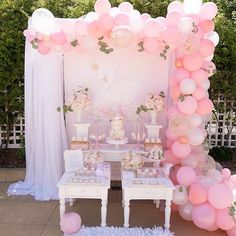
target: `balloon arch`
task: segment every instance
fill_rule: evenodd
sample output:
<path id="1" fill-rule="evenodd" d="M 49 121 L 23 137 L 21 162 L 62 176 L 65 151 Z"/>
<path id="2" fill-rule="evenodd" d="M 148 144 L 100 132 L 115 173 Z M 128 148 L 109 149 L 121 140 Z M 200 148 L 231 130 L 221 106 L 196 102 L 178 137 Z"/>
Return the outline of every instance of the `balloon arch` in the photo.
<path id="1" fill-rule="evenodd" d="M 141 53 L 145 52 L 158 54 L 165 60 L 171 51 L 175 56 L 174 70 L 169 80 L 169 95 L 172 100 L 172 104 L 168 109 L 167 115 L 169 120 L 169 124 L 166 133 L 167 138 L 165 155 L 166 161 L 175 164 L 170 178 L 177 186 L 174 195 L 174 202 L 178 207 L 180 215 L 187 220 L 191 220 L 199 227 L 206 230 L 213 231 L 219 228 L 227 231 L 229 235 L 236 235 L 236 229 L 234 215 L 235 209 L 233 191 L 236 187 L 236 176 L 231 176 L 230 170 L 221 168 L 205 151 L 204 144 L 206 133 L 204 126 L 209 119 L 213 106 L 208 94 L 208 90 L 210 86 L 209 78 L 215 73 L 216 68 L 212 60 L 214 51 L 219 39 L 218 35 L 214 30 L 214 24 L 213 20 L 217 13 L 217 6 L 211 2 L 204 3 L 200 0 L 185 0 L 183 4 L 178 1 L 174 1 L 169 4 L 166 18 L 162 17 L 153 18 L 147 13 L 141 14 L 128 2 L 121 3 L 118 8 L 112 7 L 108 0 L 98 0 L 95 4 L 95 12 L 90 12 L 85 16 L 78 19 L 68 20 L 60 24 L 59 19 L 55 19 L 51 12 L 45 9 L 38 9 L 33 14 L 28 29 L 24 31 L 24 35 L 33 48 L 41 54 L 48 54 L 54 50 L 64 54 L 73 50 L 79 53 L 89 51 L 101 51 L 101 53 L 109 54 L 116 50 L 132 47 Z"/>

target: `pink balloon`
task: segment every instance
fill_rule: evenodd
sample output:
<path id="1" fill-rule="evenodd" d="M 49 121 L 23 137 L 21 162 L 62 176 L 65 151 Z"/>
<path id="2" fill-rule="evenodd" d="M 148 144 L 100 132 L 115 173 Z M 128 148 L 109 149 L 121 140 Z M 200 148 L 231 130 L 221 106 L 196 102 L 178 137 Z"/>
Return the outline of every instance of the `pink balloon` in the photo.
<path id="1" fill-rule="evenodd" d="M 215 49 L 214 43 L 210 40 L 206 39 L 203 39 L 202 41 L 201 39 L 199 51 L 203 57 L 207 57 L 213 54 Z"/>
<path id="2" fill-rule="evenodd" d="M 156 37 L 160 35 L 161 29 L 159 24 L 157 20 L 153 19 L 150 19 L 148 20 L 144 23 L 143 30 L 144 35 L 151 38 L 154 37 Z"/>
<path id="3" fill-rule="evenodd" d="M 186 158 L 191 152 L 191 146 L 188 144 L 183 144 L 178 141 L 175 141 L 172 146 L 171 149 L 173 154 L 177 157 L 181 159 Z"/>
<path id="4" fill-rule="evenodd" d="M 173 142 L 172 141 L 167 139 L 165 145 L 166 143 L 166 148 L 169 149 L 171 149 L 171 147 L 173 144 Z"/>
<path id="5" fill-rule="evenodd" d="M 236 236 L 236 227 L 235 225 L 232 229 L 227 231 L 228 236 Z"/>
<path id="6" fill-rule="evenodd" d="M 177 106 L 179 110 L 183 113 L 187 115 L 190 115 L 196 112 L 198 108 L 198 106 L 197 102 L 195 98 L 191 96 L 186 96 L 188 97 L 185 97 L 183 101 L 178 101 Z"/>
<path id="7" fill-rule="evenodd" d="M 177 140 L 178 137 L 174 134 L 172 132 L 170 129 L 171 128 L 167 128 L 166 132 L 166 136 L 170 141 L 174 141 Z"/>
<path id="8" fill-rule="evenodd" d="M 179 206 L 179 213 L 182 218 L 188 221 L 192 221 L 192 212 L 193 206 L 190 202 L 186 202 L 188 203 Z"/>
<path id="9" fill-rule="evenodd" d="M 183 79 L 191 77 L 190 76 L 190 72 L 184 69 L 184 68 L 180 68 L 176 70 L 173 75 L 177 80 L 179 82 L 181 82 Z"/>
<path id="10" fill-rule="evenodd" d="M 37 49 L 39 53 L 44 55 L 48 54 L 51 50 L 51 48 L 44 46 L 46 45 L 42 42 L 38 44 L 38 48 Z"/>
<path id="11" fill-rule="evenodd" d="M 216 225 L 223 230 L 231 230 L 235 225 L 235 223 L 232 216 L 229 215 L 229 209 L 227 208 L 225 209 L 217 210 L 216 213 Z"/>
<path id="12" fill-rule="evenodd" d="M 216 4 L 212 2 L 206 2 L 208 3 L 204 3 L 201 7 L 199 14 L 200 18 L 205 19 L 207 19 L 212 20 L 217 14 L 218 10 Z"/>
<path id="13" fill-rule="evenodd" d="M 189 144 L 196 146 L 197 146 L 203 143 L 205 138 L 205 130 L 203 128 L 195 127 L 196 128 L 192 128 L 188 130 L 187 135 Z"/>
<path id="14" fill-rule="evenodd" d="M 167 111 L 167 115 L 168 119 L 172 119 L 170 118 L 183 114 L 178 110 L 179 109 L 175 107 L 177 106 L 173 106 L 169 107 Z"/>
<path id="15" fill-rule="evenodd" d="M 184 14 L 184 8 L 182 3 L 178 1 L 174 1 L 172 2 L 168 5 L 167 13 L 168 12 L 169 12 L 177 10 L 182 13 Z"/>
<path id="16" fill-rule="evenodd" d="M 189 186 L 193 184 L 193 182 L 194 184 L 197 178 L 196 173 L 191 167 L 187 167 L 185 166 L 183 167 L 182 167 L 178 170 L 177 175 L 177 179 L 178 183 L 184 186 Z"/>
<path id="17" fill-rule="evenodd" d="M 160 49 L 160 45 L 159 41 L 155 38 L 145 38 L 144 41 L 143 46 L 145 50 L 146 51 L 150 53 L 155 53 L 159 51 Z"/>
<path id="18" fill-rule="evenodd" d="M 212 76 L 215 72 L 216 71 L 216 67 L 214 63 L 211 61 L 205 61 L 203 65 L 203 68 L 206 72 L 207 70 L 207 73 L 208 77 Z"/>
<path id="19" fill-rule="evenodd" d="M 178 99 L 181 94 L 179 86 L 177 85 L 178 86 L 171 87 L 170 90 L 170 97 L 174 100 L 178 100 Z"/>
<path id="20" fill-rule="evenodd" d="M 224 178 L 229 179 L 231 175 L 231 173 L 230 169 L 226 168 L 225 168 L 222 170 L 222 174 Z"/>
<path id="21" fill-rule="evenodd" d="M 211 100 L 206 98 L 207 99 L 203 99 L 199 101 L 198 102 L 198 107 L 196 112 L 201 115 L 206 115 L 210 113 L 211 113 L 211 112 L 213 108 L 213 104 Z"/>
<path id="22" fill-rule="evenodd" d="M 163 163 L 173 163 L 171 164 L 176 165 L 180 164 L 180 159 L 174 156 L 172 152 L 170 150 L 166 150 L 164 153 L 164 157 L 165 161 L 164 159 Z"/>
<path id="23" fill-rule="evenodd" d="M 151 19 L 151 18 L 150 14 L 146 13 L 143 13 L 141 16 L 141 17 L 143 21 L 144 22 L 145 22 L 150 19 Z"/>
<path id="24" fill-rule="evenodd" d="M 114 21 L 115 25 L 128 25 L 129 23 L 129 16 L 125 13 L 120 13 L 119 15 L 118 13 L 115 17 Z"/>
<path id="25" fill-rule="evenodd" d="M 217 183 L 210 188 L 208 194 L 208 200 L 211 205 L 217 209 L 223 209 L 231 206 L 231 205 L 233 201 L 233 194 L 229 187 L 222 183 Z"/>
<path id="26" fill-rule="evenodd" d="M 205 81 L 207 78 L 208 77 L 206 72 L 204 70 L 200 69 L 200 70 L 192 72 L 191 74 L 191 78 L 193 79 L 199 84 Z"/>
<path id="27" fill-rule="evenodd" d="M 230 178 L 230 182 L 232 182 L 236 188 L 236 175 L 232 175 Z"/>
<path id="28" fill-rule="evenodd" d="M 170 26 L 166 28 L 162 33 L 162 38 L 165 42 L 166 40 L 166 43 L 175 43 L 179 40 L 181 36 L 179 32 L 176 27 L 172 26 Z"/>
<path id="29" fill-rule="evenodd" d="M 183 15 L 180 11 L 176 10 L 172 10 L 174 11 L 169 12 L 166 17 L 167 23 L 169 26 L 176 26 Z"/>
<path id="30" fill-rule="evenodd" d="M 192 55 L 188 55 L 184 56 L 183 61 L 183 65 L 185 69 L 191 71 L 191 72 L 199 70 L 203 65 L 203 57 L 200 53 L 196 53 Z"/>
<path id="31" fill-rule="evenodd" d="M 206 92 L 204 88 L 202 87 L 197 87 L 195 91 L 194 91 L 192 95 L 198 100 L 202 100 L 201 99 L 205 98 L 206 94 Z"/>
<path id="32" fill-rule="evenodd" d="M 205 204 L 196 205 L 198 206 L 193 207 L 192 212 L 192 217 L 194 224 L 200 228 L 205 229 L 207 229 L 213 227 L 215 223 L 216 217 L 216 213 L 214 208 L 208 203 L 203 203 Z"/>
<path id="33" fill-rule="evenodd" d="M 204 32 L 204 33 L 208 33 L 214 31 L 215 25 L 213 21 L 211 20 L 202 20 L 199 24 L 199 25 L 202 29 Z"/>
<path id="34" fill-rule="evenodd" d="M 102 23 L 100 21 L 96 20 L 92 21 L 94 22 L 89 23 L 87 28 L 88 32 L 92 37 L 97 38 L 101 37 L 104 33 L 104 29 Z"/>
<path id="35" fill-rule="evenodd" d="M 107 13 L 100 15 L 99 20 L 103 25 L 105 31 L 108 31 L 112 29 L 114 25 L 114 18 Z"/>
<path id="36" fill-rule="evenodd" d="M 65 33 L 61 31 L 60 32 L 56 32 L 51 35 L 52 42 L 55 44 L 59 45 L 63 45 L 67 42 Z"/>
<path id="37" fill-rule="evenodd" d="M 219 229 L 217 225 L 215 224 L 211 227 L 206 229 L 206 230 L 211 232 L 215 231 Z"/>
<path id="38" fill-rule="evenodd" d="M 95 3 L 94 9 L 95 7 L 95 12 L 99 14 L 108 13 L 110 11 L 111 7 L 111 5 L 109 1 L 107 0 L 97 0 Z"/>
<path id="39" fill-rule="evenodd" d="M 77 232 L 80 229 L 81 225 L 81 217 L 76 213 L 72 212 L 63 215 L 60 223 L 61 229 L 65 234 L 73 234 Z"/>
<path id="40" fill-rule="evenodd" d="M 133 9 L 133 5 L 131 3 L 127 2 L 123 2 L 119 5 L 119 9 L 123 12 L 130 13 Z"/>
<path id="41" fill-rule="evenodd" d="M 167 25 L 166 18 L 162 17 L 157 17 L 156 20 L 159 24 L 162 31 L 165 29 L 166 25 Z"/>
<path id="42" fill-rule="evenodd" d="M 180 165 L 176 165 L 172 167 L 170 171 L 169 177 L 172 182 L 174 185 L 178 184 L 177 177 L 177 173 L 181 167 Z"/>
<path id="43" fill-rule="evenodd" d="M 189 192 L 189 201 L 193 204 L 198 205 L 196 204 L 201 204 L 207 202 L 208 197 L 208 193 L 206 188 L 205 188 L 199 184 L 195 184 L 191 185 Z"/>

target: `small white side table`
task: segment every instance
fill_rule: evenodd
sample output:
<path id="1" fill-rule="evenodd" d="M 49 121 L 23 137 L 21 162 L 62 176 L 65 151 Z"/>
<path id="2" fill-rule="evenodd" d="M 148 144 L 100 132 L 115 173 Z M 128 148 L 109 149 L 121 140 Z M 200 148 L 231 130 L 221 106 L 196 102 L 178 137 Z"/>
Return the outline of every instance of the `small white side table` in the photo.
<path id="1" fill-rule="evenodd" d="M 76 174 L 73 172 L 65 172 L 57 185 L 59 189 L 60 209 L 60 219 L 65 213 L 66 208 L 65 203 L 67 198 L 72 199 L 80 198 L 85 199 L 101 199 L 101 226 L 105 227 L 106 226 L 107 204 L 108 194 L 108 190 L 110 187 L 110 181 L 111 180 L 103 178 L 105 179 L 100 183 L 72 183 L 68 182 L 68 178 L 69 179 Z"/>
<path id="2" fill-rule="evenodd" d="M 160 182 L 162 184 L 157 185 L 141 184 L 135 184 L 134 185 L 133 180 L 123 179 L 122 177 L 122 190 L 123 198 L 122 202 L 124 209 L 124 227 L 129 227 L 130 202 L 130 200 L 153 200 L 157 201 L 157 206 L 159 200 L 165 200 L 165 223 L 164 225 L 166 229 L 169 229 L 170 227 L 171 206 L 171 202 L 173 198 L 173 191 L 175 187 L 174 186 L 170 179 L 163 177 L 159 177 L 161 178 L 156 178 L 156 181 Z M 145 181 L 148 181 L 148 178 L 146 178 Z"/>

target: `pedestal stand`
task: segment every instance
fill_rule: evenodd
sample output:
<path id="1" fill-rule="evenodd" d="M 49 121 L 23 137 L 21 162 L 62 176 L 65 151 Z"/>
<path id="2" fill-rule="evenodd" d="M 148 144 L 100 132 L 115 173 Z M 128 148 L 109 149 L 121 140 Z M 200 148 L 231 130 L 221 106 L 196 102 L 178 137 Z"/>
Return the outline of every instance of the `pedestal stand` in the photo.
<path id="1" fill-rule="evenodd" d="M 154 124 L 145 124 L 145 126 L 147 130 L 147 138 L 152 139 L 159 139 L 159 132 L 162 127 L 163 127 L 162 125 Z"/>
<path id="2" fill-rule="evenodd" d="M 75 123 L 74 125 L 76 128 L 76 137 L 77 139 L 82 138 L 80 139 L 87 138 L 88 140 L 88 133 L 90 125 L 89 123 Z"/>

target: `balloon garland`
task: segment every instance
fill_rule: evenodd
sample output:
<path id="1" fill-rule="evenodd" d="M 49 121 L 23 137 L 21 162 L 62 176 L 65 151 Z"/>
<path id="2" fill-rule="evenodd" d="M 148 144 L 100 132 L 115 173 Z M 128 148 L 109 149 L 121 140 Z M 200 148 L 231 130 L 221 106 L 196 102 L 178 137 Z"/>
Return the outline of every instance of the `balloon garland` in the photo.
<path id="1" fill-rule="evenodd" d="M 216 68 L 212 60 L 215 47 L 219 41 L 219 36 L 214 30 L 215 26 L 213 20 L 217 13 L 217 6 L 211 2 L 204 3 L 200 0 L 184 0 L 184 4 L 176 0 L 169 4 L 166 18 L 162 17 L 153 18 L 147 13 L 141 14 L 128 2 L 121 3 L 118 8 L 112 7 L 108 0 L 97 0 L 95 4 L 95 12 L 90 12 L 83 18 L 72 20 L 58 21 L 47 9 L 38 9 L 33 13 L 31 22 L 28 29 L 23 32 L 25 36 L 35 50 L 42 54 L 47 54 L 54 50 L 64 53 L 74 50 L 79 53 L 99 50 L 107 55 L 115 50 L 121 50 L 132 46 L 139 52 L 154 53 L 165 59 L 171 51 L 175 56 L 175 68 L 169 80 L 169 86 L 170 96 L 173 101 L 167 112 L 169 124 L 166 134 L 167 138 L 165 156 L 166 161 L 175 164 L 170 176 L 176 187 L 173 202 L 179 206 L 179 213 L 185 220 L 191 220 L 200 228 L 213 232 L 219 228 L 227 231 L 230 236 L 236 235 L 236 229 L 235 218 L 236 206 L 233 202 L 236 198 L 236 176 L 231 176 L 230 170 L 224 169 L 210 157 L 204 147 L 206 136 L 204 125 L 209 118 L 214 105 L 209 98 L 208 91 L 210 84 L 209 79 L 215 72 Z"/>

